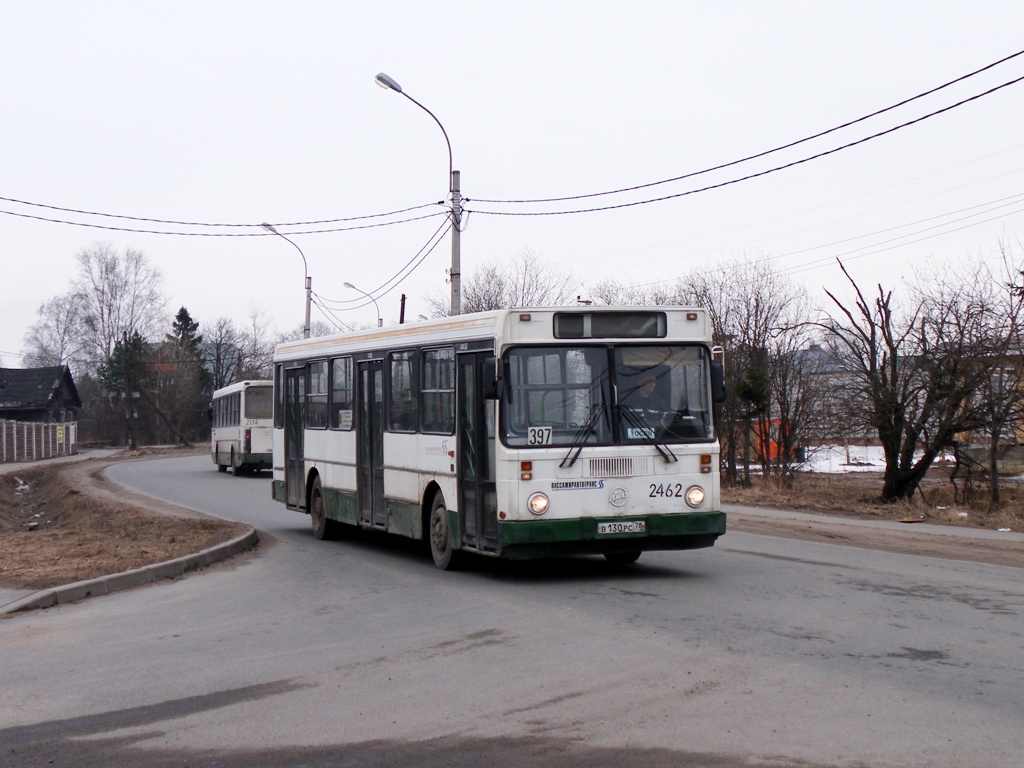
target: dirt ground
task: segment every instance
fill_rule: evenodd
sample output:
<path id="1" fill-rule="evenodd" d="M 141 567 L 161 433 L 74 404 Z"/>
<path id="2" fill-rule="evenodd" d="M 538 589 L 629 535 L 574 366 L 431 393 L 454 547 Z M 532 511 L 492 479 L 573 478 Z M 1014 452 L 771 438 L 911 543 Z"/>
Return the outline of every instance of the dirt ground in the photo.
<path id="1" fill-rule="evenodd" d="M 100 477 L 102 470 L 113 462 L 150 457 L 163 453 L 188 453 L 178 449 L 127 452 L 114 459 L 92 460 L 33 468 L 28 465 L 0 476 L 0 587 L 23 589 L 40 589 L 107 575 L 192 554 L 241 535 L 249 526 L 215 519 L 144 497 L 112 484 Z"/>
<path id="2" fill-rule="evenodd" d="M 40 589 L 127 570 L 197 552 L 240 535 L 248 527 L 211 518 L 139 495 L 105 481 L 100 474 L 109 463 L 199 450 L 162 449 L 125 453 L 116 458 L 21 469 L 0 476 L 0 587 Z M 799 475 L 792 489 L 755 478 L 751 487 L 723 489 L 724 503 L 791 509 L 828 515 L 831 519 L 825 522 L 774 519 L 739 513 L 729 514 L 729 530 L 784 536 L 900 552 L 1024 567 L 1024 545 L 1018 542 L 929 535 L 914 531 L 914 522 L 936 523 L 964 529 L 976 528 L 1024 530 L 1024 490 L 1019 483 L 1006 482 L 1003 503 L 998 511 L 988 508 L 983 488 L 975 488 L 970 503 L 956 503 L 963 495 L 953 489 L 940 467 L 924 486 L 924 493 L 909 504 L 893 505 L 878 502 L 882 479 L 878 473 Z M 904 531 L 845 525 L 848 519 L 898 520 L 908 523 Z"/>
<path id="3" fill-rule="evenodd" d="M 977 530 L 1024 532 L 1024 483 L 1019 479 L 1003 479 L 1000 484 L 1001 502 L 997 509 L 991 506 L 986 484 L 976 481 L 968 488 L 960 481 L 956 487 L 950 481 L 949 468 L 939 463 L 932 470 L 911 502 L 883 503 L 880 499 L 883 478 L 881 472 L 799 473 L 792 487 L 754 476 L 750 487 L 723 488 L 723 500 L 728 504 L 787 509 L 828 516 L 829 522 L 786 521 L 739 513 L 730 513 L 728 523 L 729 530 L 782 536 L 904 553 L 965 560 L 1024 568 L 1024 545 L 1020 541 L 971 538 L 966 532 Z M 898 530 L 849 525 L 849 520 L 870 520 L 900 522 L 907 526 Z M 914 530 L 917 523 L 947 526 L 950 535 L 935 535 Z M 956 531 L 965 531 L 965 536 L 957 536 Z"/>

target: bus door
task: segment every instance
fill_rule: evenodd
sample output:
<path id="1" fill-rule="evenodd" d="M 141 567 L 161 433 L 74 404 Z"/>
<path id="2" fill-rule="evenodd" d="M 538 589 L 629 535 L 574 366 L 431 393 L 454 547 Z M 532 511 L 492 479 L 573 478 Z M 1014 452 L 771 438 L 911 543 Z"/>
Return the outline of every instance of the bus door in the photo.
<path id="1" fill-rule="evenodd" d="M 284 448 L 286 500 L 289 507 L 305 508 L 304 426 L 305 368 L 285 369 L 284 437 Z"/>
<path id="2" fill-rule="evenodd" d="M 457 467 L 460 526 L 463 546 L 484 551 L 498 551 L 496 489 L 494 473 L 495 420 L 495 403 L 482 397 L 484 374 L 493 378 L 493 370 L 484 373 L 485 361 L 493 362 L 493 352 L 471 352 L 458 355 L 457 399 L 458 461 Z"/>
<path id="3" fill-rule="evenodd" d="M 360 522 L 381 527 L 386 526 L 386 512 L 384 498 L 384 468 L 383 445 L 384 417 L 383 410 L 383 360 L 371 360 L 358 363 L 357 411 L 358 415 L 358 465 L 357 492 Z"/>

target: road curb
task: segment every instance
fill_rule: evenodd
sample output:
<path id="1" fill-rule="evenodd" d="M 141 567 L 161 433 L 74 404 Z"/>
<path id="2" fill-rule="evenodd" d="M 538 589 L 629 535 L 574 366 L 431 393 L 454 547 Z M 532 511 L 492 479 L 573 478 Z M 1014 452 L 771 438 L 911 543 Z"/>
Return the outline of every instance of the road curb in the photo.
<path id="1" fill-rule="evenodd" d="M 27 610 L 38 609 L 76 602 L 89 597 L 107 594 L 165 579 L 173 579 L 187 572 L 211 565 L 255 546 L 259 537 L 256 529 L 252 528 L 247 532 L 228 541 L 193 554 L 119 573 L 42 590 L 0 607 L 0 614 L 11 614 Z"/>

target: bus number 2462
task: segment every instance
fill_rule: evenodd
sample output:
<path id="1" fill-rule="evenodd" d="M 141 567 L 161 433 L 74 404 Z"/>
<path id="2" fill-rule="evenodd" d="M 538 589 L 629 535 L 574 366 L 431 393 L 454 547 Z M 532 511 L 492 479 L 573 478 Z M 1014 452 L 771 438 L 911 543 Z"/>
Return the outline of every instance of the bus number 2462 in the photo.
<path id="1" fill-rule="evenodd" d="M 677 483 L 675 484 L 650 484 L 649 488 L 650 490 L 649 497 L 654 498 L 660 497 L 673 498 L 682 497 L 684 492 L 682 484 Z"/>

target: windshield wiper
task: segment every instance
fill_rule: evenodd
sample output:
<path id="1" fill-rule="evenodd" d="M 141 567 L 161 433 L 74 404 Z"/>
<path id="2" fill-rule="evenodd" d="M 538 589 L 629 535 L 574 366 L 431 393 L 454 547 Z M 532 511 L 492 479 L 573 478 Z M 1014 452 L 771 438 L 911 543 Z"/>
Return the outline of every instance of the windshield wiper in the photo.
<path id="1" fill-rule="evenodd" d="M 594 426 L 605 409 L 603 403 L 593 403 L 587 419 L 585 423 L 579 427 L 574 437 L 569 451 L 560 464 L 560 468 L 568 468 L 573 466 L 576 462 L 582 450 L 583 444 L 588 436 L 594 432 Z"/>
<path id="2" fill-rule="evenodd" d="M 668 445 L 657 440 L 654 436 L 656 433 L 655 429 L 649 426 L 645 420 L 632 408 L 628 405 L 624 404 L 619 404 L 619 412 L 630 425 L 637 429 L 642 430 L 646 433 L 650 432 L 653 445 L 665 461 L 668 463 L 679 461 L 677 457 L 668 446 Z"/>

